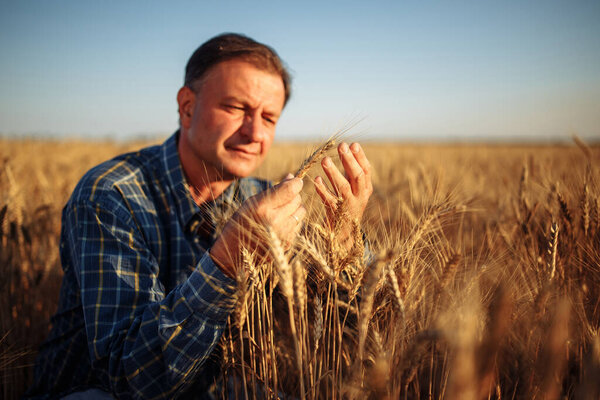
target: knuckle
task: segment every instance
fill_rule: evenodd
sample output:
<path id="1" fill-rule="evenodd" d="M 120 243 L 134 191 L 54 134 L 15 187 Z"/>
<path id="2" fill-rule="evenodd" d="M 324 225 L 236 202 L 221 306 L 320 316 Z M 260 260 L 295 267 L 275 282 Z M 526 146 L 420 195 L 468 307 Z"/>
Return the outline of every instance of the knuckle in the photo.
<path id="1" fill-rule="evenodd" d="M 305 207 L 304 206 L 300 206 L 296 214 L 298 215 L 298 218 L 302 219 L 306 216 L 307 212 Z"/>
<path id="2" fill-rule="evenodd" d="M 347 193 L 351 191 L 351 187 L 350 183 L 346 180 L 339 185 L 339 188 L 342 193 Z"/>
<path id="3" fill-rule="evenodd" d="M 271 224 L 273 224 L 277 221 L 278 217 L 278 213 L 275 210 L 271 209 L 267 209 L 265 212 L 264 217 L 267 222 Z"/>
<path id="4" fill-rule="evenodd" d="M 354 174 L 353 179 L 354 182 L 358 182 L 363 179 L 364 179 L 364 175 L 365 175 L 363 171 L 361 170 Z"/>
<path id="5" fill-rule="evenodd" d="M 257 207 L 255 212 L 258 218 L 262 220 L 269 220 L 271 216 L 271 213 L 269 208 L 262 204 Z"/>

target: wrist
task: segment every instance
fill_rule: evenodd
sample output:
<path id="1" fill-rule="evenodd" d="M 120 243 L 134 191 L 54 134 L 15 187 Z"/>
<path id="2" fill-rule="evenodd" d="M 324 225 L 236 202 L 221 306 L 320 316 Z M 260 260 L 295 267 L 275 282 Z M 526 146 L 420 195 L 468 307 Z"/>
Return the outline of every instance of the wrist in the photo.
<path id="1" fill-rule="evenodd" d="M 218 240 L 209 251 L 209 255 L 216 265 L 224 274 L 233 279 L 235 279 L 236 273 L 236 269 L 234 264 L 231 258 L 229 251 L 222 245 L 220 240 Z"/>

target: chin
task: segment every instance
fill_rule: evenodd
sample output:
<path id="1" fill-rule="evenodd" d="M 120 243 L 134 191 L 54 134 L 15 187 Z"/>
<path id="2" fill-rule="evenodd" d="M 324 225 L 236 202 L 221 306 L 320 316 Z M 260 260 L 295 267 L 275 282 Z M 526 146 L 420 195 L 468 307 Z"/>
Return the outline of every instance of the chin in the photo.
<path id="1" fill-rule="evenodd" d="M 255 164 L 257 163 L 246 163 L 238 161 L 235 161 L 228 165 L 224 165 L 224 169 L 225 173 L 238 178 L 242 178 L 250 176 L 258 167 L 261 163 Z"/>
<path id="2" fill-rule="evenodd" d="M 244 178 L 250 176 L 255 169 L 256 168 L 225 168 L 224 171 L 223 178 L 227 179 L 228 178 L 233 179 L 240 178 Z"/>

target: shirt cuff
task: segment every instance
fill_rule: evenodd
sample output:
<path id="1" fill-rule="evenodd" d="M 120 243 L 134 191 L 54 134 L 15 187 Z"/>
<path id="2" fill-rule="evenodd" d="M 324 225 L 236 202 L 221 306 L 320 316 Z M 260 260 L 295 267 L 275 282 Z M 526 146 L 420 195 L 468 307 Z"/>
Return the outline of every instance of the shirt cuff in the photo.
<path id="1" fill-rule="evenodd" d="M 181 293 L 187 303 L 194 313 L 201 313 L 204 318 L 210 319 L 216 321 L 225 321 L 234 309 L 236 301 L 236 282 L 232 279 L 224 274 L 211 258 L 207 250 L 198 263 L 196 269 L 182 285 L 181 289 Z"/>

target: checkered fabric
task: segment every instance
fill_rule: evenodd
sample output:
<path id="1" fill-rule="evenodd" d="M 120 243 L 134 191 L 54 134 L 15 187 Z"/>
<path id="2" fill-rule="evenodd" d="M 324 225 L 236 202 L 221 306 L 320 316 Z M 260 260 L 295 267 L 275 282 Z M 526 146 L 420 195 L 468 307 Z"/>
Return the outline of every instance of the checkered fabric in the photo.
<path id="1" fill-rule="evenodd" d="M 207 207 L 197 207 L 190 194 L 177 153 L 177 132 L 162 144 L 119 156 L 92 169 L 80 181 L 63 211 L 60 253 L 64 274 L 57 314 L 52 319 L 52 329 L 38 356 L 34 384 L 28 393 L 30 397 L 50 398 L 93 387 L 111 392 L 115 397 L 152 399 L 181 397 L 201 397 L 215 372 L 209 361 L 235 303 L 235 282 L 220 271 L 207 253 L 216 238 L 214 211 L 239 203 L 270 186 L 268 182 L 252 178 L 239 179 Z"/>

